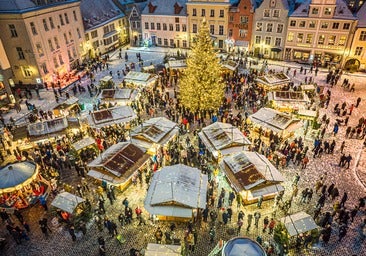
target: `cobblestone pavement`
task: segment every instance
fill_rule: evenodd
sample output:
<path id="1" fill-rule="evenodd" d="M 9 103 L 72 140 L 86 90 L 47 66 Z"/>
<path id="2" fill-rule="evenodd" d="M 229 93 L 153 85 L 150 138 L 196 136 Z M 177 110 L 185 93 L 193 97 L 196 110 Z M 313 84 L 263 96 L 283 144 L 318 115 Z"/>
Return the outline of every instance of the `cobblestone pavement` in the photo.
<path id="1" fill-rule="evenodd" d="M 106 239 L 107 255 L 129 255 L 129 249 L 133 247 L 140 249 L 145 248 L 147 243 L 155 241 L 153 234 L 157 226 L 161 226 L 164 232 L 171 223 L 153 223 L 149 219 L 146 226 L 137 226 L 137 221 L 130 225 L 122 228 L 118 225 L 118 231 L 126 238 L 126 242 L 122 244 L 115 239 L 110 237 L 106 229 L 100 232 L 92 221 L 88 226 L 88 230 L 85 237 L 78 231 L 77 239 L 74 243 L 65 227 L 55 227 L 50 224 L 53 233 L 45 239 L 38 225 L 38 220 L 46 214 L 51 220 L 51 213 L 44 213 L 43 208 L 37 205 L 23 212 L 31 228 L 30 241 L 23 241 L 21 245 L 16 245 L 11 237 L 5 232 L 4 228 L 0 228 L 0 236 L 6 236 L 8 241 L 6 249 L 1 255 L 30 255 L 57 255 L 61 256 L 84 255 L 98 255 L 97 237 L 103 235 Z M 288 199 L 291 193 L 290 189 L 294 174 L 298 172 L 301 176 L 299 184 L 299 195 L 305 187 L 313 187 L 317 179 L 322 175 L 327 174 L 326 182 L 328 186 L 333 182 L 339 189 L 341 195 L 344 191 L 348 191 L 349 199 L 345 205 L 350 209 L 357 202 L 359 197 L 365 196 L 365 190 L 358 178 L 366 173 L 356 174 L 355 169 L 357 155 L 361 155 L 357 170 L 364 171 L 366 166 L 365 153 L 362 149 L 362 141 L 355 139 L 347 139 L 345 152 L 351 154 L 353 158 L 350 169 L 340 168 L 338 164 L 340 156 L 339 148 L 344 137 L 345 127 L 341 126 L 337 136 L 333 137 L 331 133 L 335 117 L 332 111 L 335 103 L 345 101 L 349 104 L 354 103 L 357 97 L 362 96 L 362 101 L 359 108 L 355 109 L 349 121 L 349 125 L 354 125 L 366 110 L 366 88 L 362 88 L 361 81 L 366 79 L 358 76 L 349 76 L 351 83 L 356 82 L 356 93 L 347 92 L 338 86 L 332 88 L 332 99 L 328 109 L 320 109 L 320 117 L 325 113 L 331 117 L 331 122 L 324 139 L 335 139 L 337 144 L 335 154 L 325 154 L 320 158 L 312 159 L 304 171 L 291 164 L 286 169 L 281 169 L 281 173 L 286 177 L 285 187 L 286 191 L 284 200 Z M 337 256 L 360 255 L 366 255 L 365 243 L 360 237 L 358 228 L 361 221 L 365 216 L 365 212 L 359 212 L 355 219 L 354 223 L 350 224 L 347 234 L 343 241 L 338 243 L 338 225 L 334 223 L 332 236 L 327 247 L 321 244 L 315 245 L 311 248 L 297 253 L 291 253 L 295 255 L 333 255 Z M 122 199 L 128 196 L 132 210 L 138 205 L 143 207 L 143 201 L 146 190 L 146 184 L 131 186 L 124 192 L 117 195 L 118 199 L 112 206 L 106 201 L 107 216 L 118 224 L 117 217 L 122 209 Z M 262 215 L 259 228 L 252 228 L 247 232 L 247 218 L 244 219 L 244 225 L 240 234 L 255 239 L 258 235 L 262 236 L 264 241 L 273 239 L 268 233 L 263 234 L 261 229 L 264 216 L 273 216 L 273 200 L 264 202 L 260 211 Z M 191 255 L 203 256 L 208 254 L 215 245 L 209 243 L 208 224 L 203 223 L 199 231 L 199 236 L 195 251 Z M 229 231 L 236 229 L 237 209 L 233 206 L 234 214 L 232 222 L 225 226 L 216 225 L 216 241 L 220 238 L 227 240 L 233 236 Z M 315 194 L 310 204 L 301 204 L 297 198 L 289 213 L 304 211 L 313 214 L 315 202 L 319 199 Z M 175 237 L 183 239 L 185 224 L 177 224 L 178 226 Z M 75 185 L 80 181 L 73 171 L 70 175 L 64 175 Z M 257 210 L 255 205 L 241 207 L 247 215 Z M 324 84 L 325 72 L 320 72 L 314 80 L 320 84 Z M 269 67 L 278 70 L 282 70 L 280 63 L 269 61 Z M 313 138 L 310 133 L 305 139 L 306 143 L 312 148 Z M 324 210 L 331 210 L 333 202 L 327 201 Z M 277 220 L 283 216 L 283 212 L 277 211 L 276 216 Z M 160 58 L 158 53 L 153 53 L 150 58 Z M 301 81 L 304 77 L 298 73 L 296 80 Z M 115 70 L 115 66 L 121 64 L 116 61 L 110 69 Z M 148 219 L 147 212 L 143 210 L 144 219 Z M 223 186 L 229 187 L 221 181 L 218 190 Z M 97 79 L 103 77 L 107 71 L 102 72 Z M 92 185 L 94 180 L 88 178 Z M 302 134 L 301 129 L 297 133 Z M 51 202 L 52 198 L 47 201 Z"/>

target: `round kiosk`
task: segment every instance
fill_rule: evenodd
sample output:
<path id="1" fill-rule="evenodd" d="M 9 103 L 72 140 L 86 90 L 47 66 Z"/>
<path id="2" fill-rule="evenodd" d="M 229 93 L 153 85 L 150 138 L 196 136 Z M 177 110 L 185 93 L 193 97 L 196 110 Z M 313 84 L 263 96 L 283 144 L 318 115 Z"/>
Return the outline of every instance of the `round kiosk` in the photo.
<path id="1" fill-rule="evenodd" d="M 26 161 L 21 162 L 17 162 L 8 164 L 0 168 L 0 208 L 25 208 L 37 202 L 40 197 L 45 195 L 49 191 L 50 187 L 49 182 L 42 177 L 39 172 L 39 167 L 34 162 Z"/>
<path id="2" fill-rule="evenodd" d="M 222 256 L 266 256 L 266 253 L 259 243 L 249 238 L 243 237 L 235 237 L 237 238 L 233 238 L 226 242 L 222 250 Z"/>

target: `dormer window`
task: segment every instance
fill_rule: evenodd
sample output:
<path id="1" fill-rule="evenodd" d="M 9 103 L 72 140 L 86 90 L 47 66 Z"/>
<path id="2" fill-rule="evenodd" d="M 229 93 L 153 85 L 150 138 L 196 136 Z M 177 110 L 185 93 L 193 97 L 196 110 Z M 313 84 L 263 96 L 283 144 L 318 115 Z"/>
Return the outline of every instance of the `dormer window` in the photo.
<path id="1" fill-rule="evenodd" d="M 177 1 L 174 5 L 174 14 L 180 14 L 181 10 L 182 11 L 183 8 Z"/>

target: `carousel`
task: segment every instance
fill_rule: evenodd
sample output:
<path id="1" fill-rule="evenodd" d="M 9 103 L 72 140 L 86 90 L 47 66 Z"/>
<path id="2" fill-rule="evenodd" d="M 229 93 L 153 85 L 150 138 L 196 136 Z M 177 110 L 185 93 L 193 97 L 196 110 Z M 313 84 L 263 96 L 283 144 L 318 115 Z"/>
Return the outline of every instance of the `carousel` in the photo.
<path id="1" fill-rule="evenodd" d="M 20 209 L 25 208 L 34 204 L 38 202 L 38 200 L 41 196 L 46 197 L 49 193 L 51 189 L 51 186 L 49 182 L 43 178 L 39 172 L 39 166 L 32 162 L 28 161 L 22 161 L 24 162 L 19 162 L 8 164 L 0 169 L 0 208 L 16 208 Z"/>
<path id="2" fill-rule="evenodd" d="M 278 170 L 264 155 L 259 154 L 256 152 L 242 151 L 223 158 L 220 166 L 228 180 L 231 186 L 242 198 L 244 204 L 256 203 L 261 196 L 264 200 L 273 198 L 275 195 L 284 190 L 284 187 L 280 184 L 285 181 L 285 179 Z"/>
<path id="3" fill-rule="evenodd" d="M 156 154 L 157 150 L 161 147 L 164 147 L 178 135 L 179 131 L 177 124 L 164 117 L 159 117 L 155 118 L 151 118 L 140 125 L 131 130 L 130 136 L 133 143 L 147 149 L 148 153 L 152 155 Z"/>
<path id="4" fill-rule="evenodd" d="M 113 145 L 103 152 L 95 159 L 88 164 L 87 166 L 89 170 L 88 175 L 100 181 L 117 187 L 121 190 L 124 190 L 131 182 L 132 178 L 138 171 L 146 166 L 150 158 L 145 149 L 138 146 L 134 144 L 127 142 L 120 142 L 120 143 Z"/>
<path id="5" fill-rule="evenodd" d="M 208 150 L 213 156 L 215 159 L 219 159 L 221 155 L 222 156 L 248 149 L 251 143 L 243 134 L 238 128 L 230 124 L 220 122 L 216 122 L 202 129 L 202 131 L 198 134 L 200 139 Z"/>
<path id="6" fill-rule="evenodd" d="M 164 220 L 189 221 L 197 215 L 197 210 L 206 208 L 206 199 L 208 180 L 208 176 L 202 173 L 199 169 L 180 164 L 177 165 L 167 166 L 154 174 L 148 189 L 144 204 L 145 209 L 159 220 Z"/>
<path id="7" fill-rule="evenodd" d="M 293 117 L 289 114 L 280 112 L 276 110 L 269 108 L 261 108 L 256 112 L 248 117 L 247 121 L 252 139 L 259 138 L 268 145 L 271 143 L 270 139 L 272 135 L 278 138 L 278 142 L 283 141 L 293 136 L 296 130 L 303 126 L 301 120 Z"/>

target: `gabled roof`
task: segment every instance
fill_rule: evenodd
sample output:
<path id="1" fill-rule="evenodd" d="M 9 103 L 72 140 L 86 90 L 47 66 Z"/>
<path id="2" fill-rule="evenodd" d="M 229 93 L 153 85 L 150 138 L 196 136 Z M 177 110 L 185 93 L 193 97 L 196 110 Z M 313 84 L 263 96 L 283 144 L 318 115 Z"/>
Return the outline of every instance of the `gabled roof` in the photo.
<path id="1" fill-rule="evenodd" d="M 82 0 L 80 6 L 80 8 L 84 23 L 85 30 L 87 30 L 94 27 L 98 27 L 102 25 L 118 18 L 124 17 L 124 15 L 116 5 L 110 0 Z"/>
<path id="2" fill-rule="evenodd" d="M 203 209 L 206 205 L 206 198 L 208 179 L 207 175 L 201 173 L 199 169 L 180 164 L 176 165 L 164 167 L 153 175 L 145 200 L 145 208 L 150 214 L 181 217 L 188 218 L 192 218 L 192 210 L 199 208 Z"/>
<path id="3" fill-rule="evenodd" d="M 186 6 L 187 0 L 152 0 L 154 1 L 149 1 L 147 5 L 145 7 L 142 12 L 142 15 L 167 15 L 182 16 L 186 16 L 187 11 Z M 174 11 L 177 10 L 177 12 Z"/>
<path id="4" fill-rule="evenodd" d="M 267 5 L 265 6 L 269 6 L 269 2 L 272 0 L 263 0 L 260 4 L 260 1 L 254 1 L 257 5 L 257 7 L 255 8 L 258 8 Z M 281 3 L 282 3 L 284 9 L 289 10 L 289 4 L 287 0 L 277 0 Z"/>
<path id="5" fill-rule="evenodd" d="M 81 0 L 67 0 L 59 1 L 51 3 L 39 5 L 35 4 L 35 2 L 30 0 L 0 0 L 0 13 L 24 13 L 52 7 L 54 6 L 72 3 L 74 2 L 78 2 Z"/>
<path id="6" fill-rule="evenodd" d="M 358 20 L 358 24 L 357 27 L 362 28 L 366 28 L 366 3 L 364 3 L 359 10 L 356 15 L 357 15 Z"/>

